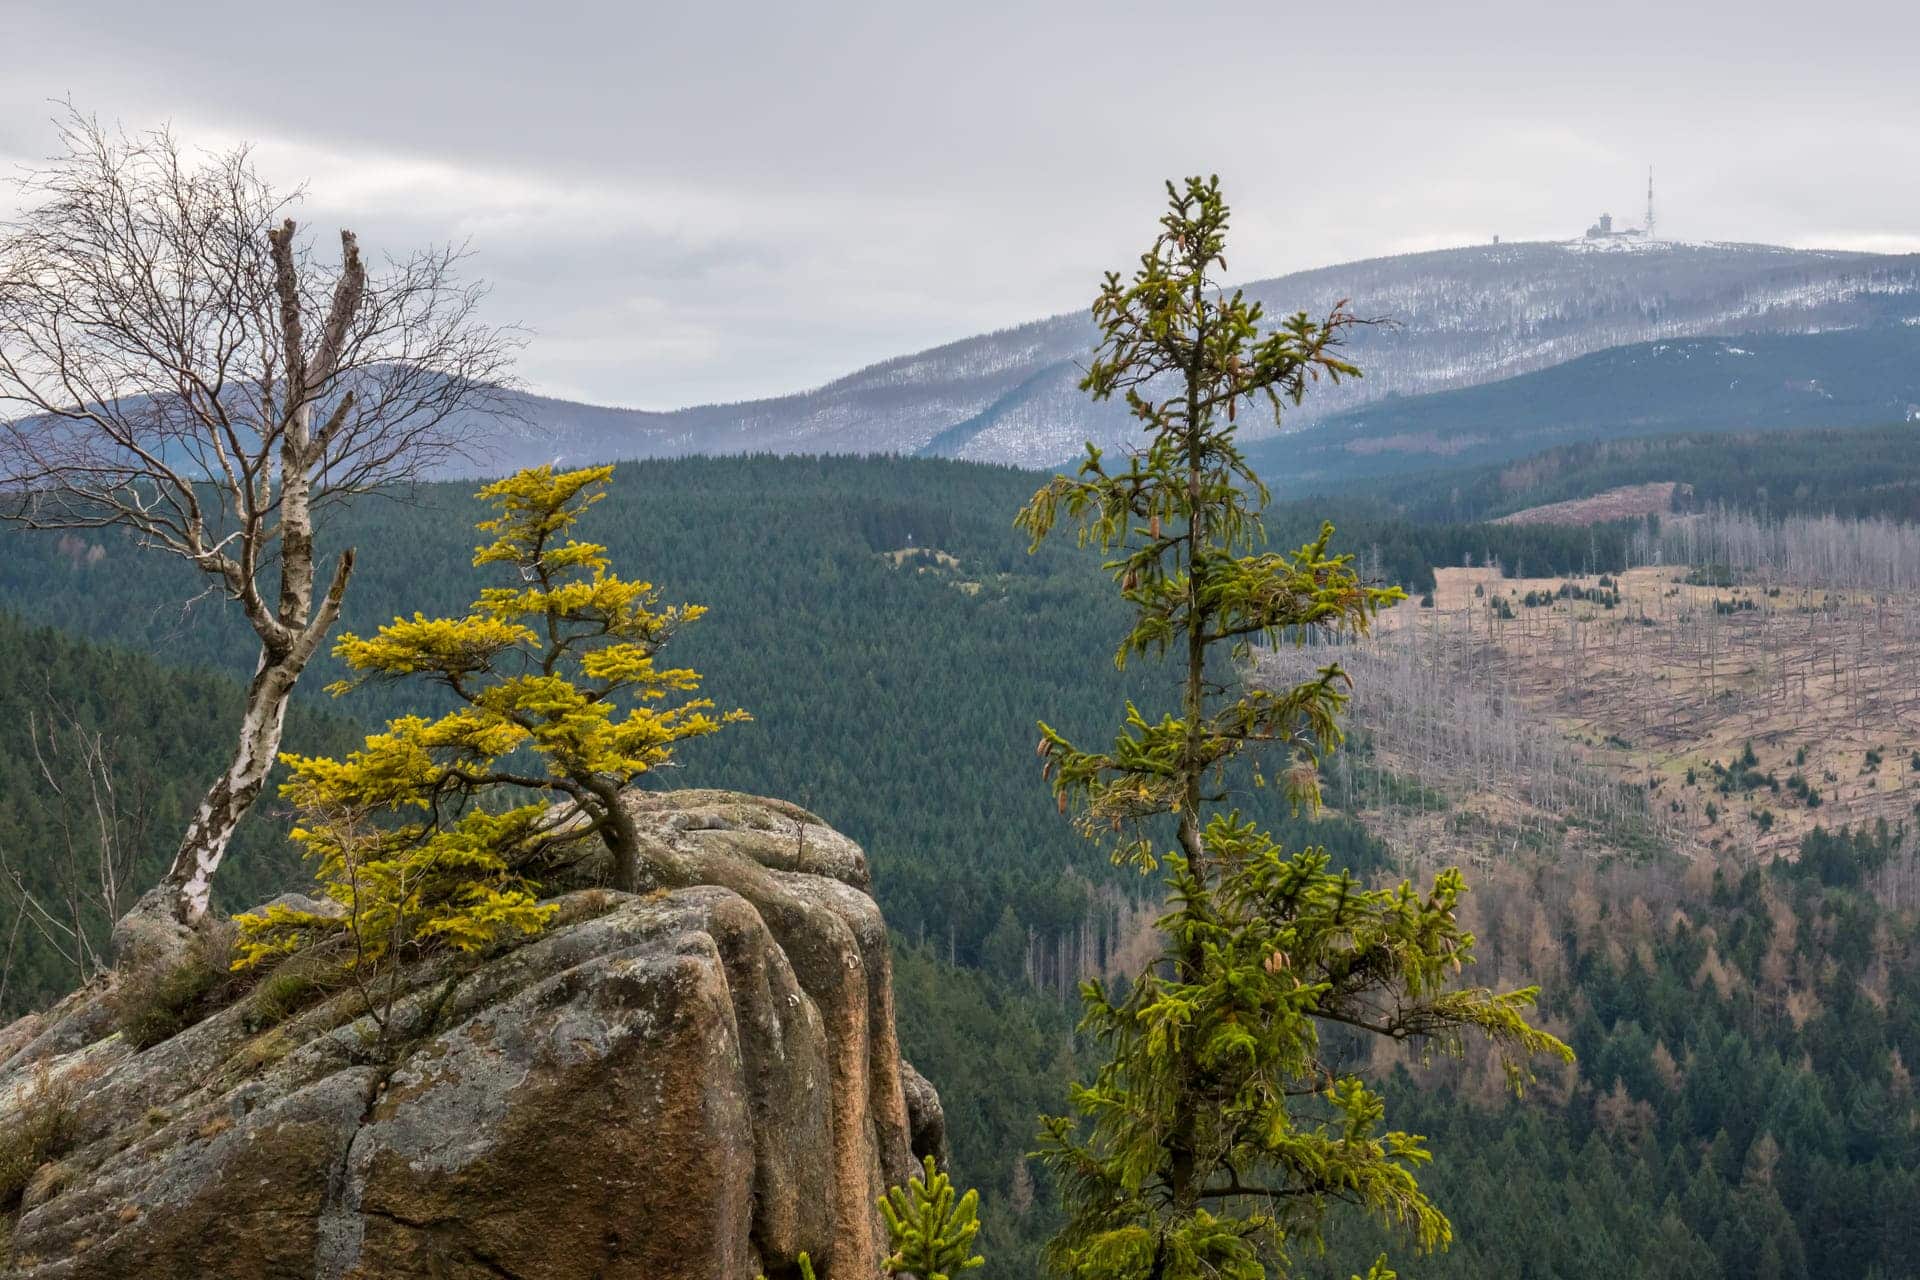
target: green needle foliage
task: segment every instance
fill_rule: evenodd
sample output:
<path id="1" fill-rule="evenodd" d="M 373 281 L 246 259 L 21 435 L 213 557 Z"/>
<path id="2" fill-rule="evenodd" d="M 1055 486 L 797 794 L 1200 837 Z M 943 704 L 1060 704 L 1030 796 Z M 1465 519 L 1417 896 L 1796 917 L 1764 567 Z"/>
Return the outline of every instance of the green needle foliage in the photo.
<path id="1" fill-rule="evenodd" d="M 979 1229 L 977 1191 L 970 1189 L 958 1197 L 948 1175 L 938 1170 L 933 1156 L 924 1157 L 924 1175 L 912 1178 L 907 1187 L 893 1186 L 878 1202 L 893 1251 L 882 1265 L 886 1275 L 913 1276 L 923 1280 L 949 1280 L 952 1275 L 984 1265 L 985 1259 L 972 1251 L 972 1242 Z M 815 1271 L 809 1254 L 801 1251 L 796 1259 L 802 1280 L 815 1280 Z"/>
<path id="2" fill-rule="evenodd" d="M 1474 955 L 1454 912 L 1465 882 L 1448 869 L 1423 893 L 1409 883 L 1368 891 L 1317 848 L 1290 852 L 1225 805 L 1235 765 L 1264 786 L 1272 759 L 1295 805 L 1318 804 L 1317 761 L 1337 746 L 1349 680 L 1336 664 L 1290 691 L 1242 688 L 1218 668 L 1256 644 L 1366 632 L 1378 608 L 1401 597 L 1360 583 L 1348 557 L 1330 553 L 1331 526 L 1294 552 L 1264 552 L 1259 510 L 1267 494 L 1235 442 L 1238 409 L 1263 406 L 1275 419 L 1316 381 L 1359 375 L 1338 353 L 1344 329 L 1361 322 L 1342 305 L 1318 322 L 1301 313 L 1267 331 L 1260 306 L 1217 288 L 1229 215 L 1215 178 L 1168 185 L 1169 210 L 1130 282 L 1109 274 L 1093 309 L 1104 339 L 1081 386 L 1099 400 L 1122 394 L 1147 438 L 1120 470 L 1091 445 L 1076 478 L 1055 477 L 1017 518 L 1038 545 L 1063 516 L 1111 556 L 1106 565 L 1135 614 L 1115 660 L 1172 654 L 1180 664 L 1180 710 L 1152 720 L 1131 704 L 1112 746 L 1086 752 L 1043 723 L 1038 750 L 1060 804 L 1089 835 L 1111 841 L 1114 859 L 1164 872 L 1169 899 L 1160 961 L 1119 993 L 1087 983 L 1084 1027 L 1111 1051 L 1111 1060 L 1071 1095 L 1076 1116 L 1044 1119 L 1041 1152 L 1062 1181 L 1067 1222 L 1048 1250 L 1057 1272 L 1087 1278 L 1263 1277 L 1287 1269 L 1290 1246 L 1318 1242 L 1325 1213 L 1336 1201 L 1359 1206 L 1404 1229 L 1421 1250 L 1444 1246 L 1452 1228 L 1414 1176 L 1431 1157 L 1418 1136 L 1386 1129 L 1384 1101 L 1322 1047 L 1323 1024 L 1460 1052 L 1470 1031 L 1490 1039 L 1518 1088 L 1532 1054 L 1571 1057 L 1565 1045 L 1525 1021 L 1535 990 L 1499 993 L 1449 984 Z"/>
<path id="3" fill-rule="evenodd" d="M 984 1258 L 972 1252 L 972 1242 L 980 1227 L 977 1215 L 978 1193 L 970 1189 L 956 1200 L 956 1192 L 947 1174 L 938 1171 L 933 1156 L 924 1159 L 924 1177 L 914 1177 L 906 1188 L 894 1186 L 879 1203 L 894 1251 L 883 1264 L 888 1273 L 918 1276 L 923 1280 L 948 1280 L 951 1275 L 984 1265 Z"/>
<path id="4" fill-rule="evenodd" d="M 508 585 L 486 587 L 463 617 L 397 617 L 370 637 L 344 633 L 334 649 L 353 674 L 329 688 L 338 695 L 373 682 L 431 682 L 455 708 L 438 718 L 401 715 L 344 760 L 287 754 L 292 776 L 281 792 L 301 814 L 292 838 L 316 859 L 324 893 L 348 910 L 339 918 L 277 905 L 240 917 L 242 967 L 345 930 L 354 943 L 356 964 L 416 942 L 479 951 L 506 937 L 539 932 L 553 913 L 519 874 L 546 851 L 596 837 L 609 854 L 615 888 L 642 890 L 641 837 L 620 796 L 646 773 L 671 763 L 677 745 L 747 717 L 740 711 L 714 715 L 694 669 L 662 666 L 658 656 L 678 631 L 705 614 L 701 605 L 660 605 L 653 585 L 614 573 L 605 545 L 572 538 L 573 527 L 604 497 L 612 465 L 558 473 L 545 466 L 522 471 L 479 491 L 497 513 L 476 527 L 493 539 L 473 552 L 475 567 L 501 566 Z"/>

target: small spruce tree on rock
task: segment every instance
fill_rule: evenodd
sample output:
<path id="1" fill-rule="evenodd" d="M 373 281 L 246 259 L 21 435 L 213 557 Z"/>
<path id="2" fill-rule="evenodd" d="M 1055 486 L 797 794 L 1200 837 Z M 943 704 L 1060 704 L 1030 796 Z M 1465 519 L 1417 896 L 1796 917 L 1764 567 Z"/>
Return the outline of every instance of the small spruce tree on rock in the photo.
<path id="1" fill-rule="evenodd" d="M 700 605 L 662 606 L 652 585 L 614 574 L 604 546 L 572 538 L 571 529 L 604 494 L 614 468 L 602 466 L 564 472 L 541 466 L 486 486 L 479 494 L 497 513 L 477 527 L 493 539 L 475 550 L 474 565 L 509 569 L 508 584 L 485 588 L 464 618 L 397 618 L 369 638 L 345 633 L 333 649 L 355 674 L 329 688 L 336 696 L 373 681 L 425 680 L 451 695 L 456 708 L 440 717 L 397 717 L 345 760 L 287 755 L 293 775 L 281 790 L 303 819 L 293 836 L 316 861 L 325 894 L 347 909 L 337 916 L 277 905 L 240 917 L 242 966 L 344 931 L 354 941 L 357 961 L 376 960 L 400 944 L 427 943 L 474 951 L 515 933 L 536 932 L 550 915 L 521 873 L 549 848 L 598 839 L 611 856 L 613 885 L 628 892 L 645 888 L 639 833 L 620 793 L 645 774 L 670 762 L 678 743 L 712 733 L 745 712 L 715 714 L 692 669 L 661 666 L 658 655 L 679 629 L 705 613 Z"/>

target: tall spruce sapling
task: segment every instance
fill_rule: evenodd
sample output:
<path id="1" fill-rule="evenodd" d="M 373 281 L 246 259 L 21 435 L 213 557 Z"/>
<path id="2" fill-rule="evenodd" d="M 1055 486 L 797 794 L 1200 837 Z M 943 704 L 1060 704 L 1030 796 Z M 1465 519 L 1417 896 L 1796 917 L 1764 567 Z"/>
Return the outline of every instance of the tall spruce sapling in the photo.
<path id="1" fill-rule="evenodd" d="M 922 1173 L 910 1179 L 905 1187 L 895 1185 L 878 1202 L 893 1250 L 882 1265 L 889 1274 L 919 1277 L 923 1280 L 949 1280 L 952 1276 L 984 1265 L 985 1258 L 973 1252 L 973 1241 L 979 1229 L 977 1191 L 971 1189 L 959 1194 L 947 1174 L 938 1170 L 934 1156 L 925 1156 Z"/>
<path id="2" fill-rule="evenodd" d="M 1430 1155 L 1418 1136 L 1385 1129 L 1383 1099 L 1321 1052 L 1321 1023 L 1455 1051 L 1477 1030 L 1501 1053 L 1517 1088 L 1531 1054 L 1571 1058 L 1564 1044 L 1525 1021 L 1534 988 L 1502 993 L 1448 984 L 1474 956 L 1454 911 L 1465 884 L 1457 870 L 1442 871 L 1424 893 L 1408 884 L 1368 891 L 1316 849 L 1290 852 L 1226 805 L 1236 767 L 1261 786 L 1273 779 L 1268 756 L 1295 805 L 1318 804 L 1317 759 L 1337 746 L 1348 679 L 1336 664 L 1292 690 L 1267 691 L 1231 682 L 1228 660 L 1310 632 L 1358 634 L 1401 593 L 1362 584 L 1347 557 L 1330 552 L 1332 529 L 1291 553 L 1263 552 L 1259 508 L 1268 494 L 1235 443 L 1238 410 L 1263 405 L 1275 420 L 1317 380 L 1359 376 L 1339 352 L 1345 331 L 1360 321 L 1343 305 L 1318 322 L 1302 312 L 1267 330 L 1260 305 L 1218 288 L 1229 215 L 1216 178 L 1168 185 L 1169 209 L 1131 281 L 1109 274 L 1092 308 L 1103 339 L 1081 387 L 1098 400 L 1122 395 L 1146 439 L 1118 468 L 1091 444 L 1077 475 L 1046 484 L 1017 518 L 1037 546 L 1064 517 L 1112 557 L 1105 564 L 1135 615 L 1115 660 L 1173 654 L 1180 670 L 1180 708 L 1152 720 L 1131 703 L 1111 747 L 1084 751 L 1043 722 L 1038 750 L 1060 805 L 1089 836 L 1110 841 L 1115 860 L 1165 872 L 1169 902 L 1161 959 L 1119 993 L 1086 983 L 1084 1025 L 1112 1054 L 1090 1083 L 1072 1089 L 1073 1115 L 1043 1119 L 1042 1154 L 1061 1182 L 1067 1222 L 1047 1251 L 1058 1273 L 1103 1280 L 1253 1279 L 1287 1267 L 1290 1248 L 1316 1241 L 1333 1202 L 1356 1204 L 1405 1229 L 1423 1250 L 1445 1244 L 1452 1228 L 1414 1178 Z"/>
<path id="3" fill-rule="evenodd" d="M 376 960 L 399 944 L 432 943 L 477 950 L 515 932 L 536 932 L 550 915 L 521 875 L 555 847 L 596 839 L 610 854 L 616 888 L 644 888 L 638 829 L 620 794 L 639 777 L 670 762 L 677 744 L 746 717 L 740 710 L 715 716 L 693 669 L 660 666 L 657 656 L 678 630 L 705 613 L 700 605 L 660 606 L 653 585 L 614 574 L 604 546 L 571 538 L 572 527 L 604 496 L 612 466 L 561 472 L 532 468 L 480 490 L 498 514 L 477 526 L 493 540 L 475 550 L 474 565 L 507 567 L 510 585 L 485 588 L 464 618 L 397 618 L 370 637 L 343 634 L 333 650 L 356 674 L 330 687 L 338 695 L 374 680 L 425 679 L 451 695 L 457 709 L 435 719 L 411 714 L 394 720 L 345 760 L 288 755 L 292 776 L 282 790 L 303 819 L 293 836 L 317 862 L 325 893 L 349 909 L 344 921 L 279 905 L 240 918 L 242 966 L 345 930 L 360 961 Z"/>

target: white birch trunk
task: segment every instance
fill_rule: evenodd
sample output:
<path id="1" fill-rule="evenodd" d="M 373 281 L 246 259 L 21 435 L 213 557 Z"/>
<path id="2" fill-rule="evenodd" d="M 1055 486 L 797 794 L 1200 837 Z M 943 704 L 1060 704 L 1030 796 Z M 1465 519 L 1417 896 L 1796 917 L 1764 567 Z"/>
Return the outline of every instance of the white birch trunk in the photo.
<path id="1" fill-rule="evenodd" d="M 226 770 L 212 786 L 188 826 L 171 867 L 159 883 L 158 891 L 175 899 L 174 913 L 187 922 L 195 921 L 209 911 L 212 879 L 229 847 L 236 828 L 257 799 L 278 756 L 288 703 L 300 672 L 285 663 L 269 666 L 265 654 L 248 687 L 236 754 Z"/>

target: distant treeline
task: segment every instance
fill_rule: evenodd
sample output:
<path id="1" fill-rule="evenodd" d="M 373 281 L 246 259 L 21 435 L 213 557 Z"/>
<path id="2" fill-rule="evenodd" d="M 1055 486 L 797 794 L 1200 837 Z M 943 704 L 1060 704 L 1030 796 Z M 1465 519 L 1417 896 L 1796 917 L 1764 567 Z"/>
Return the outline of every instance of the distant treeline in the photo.
<path id="1" fill-rule="evenodd" d="M 1498 564 L 1506 577 L 1618 572 L 1627 567 L 1631 539 L 1644 523 L 1636 520 L 1581 527 L 1543 524 L 1427 523 L 1378 499 L 1338 496 L 1327 499 L 1278 502 L 1267 510 L 1266 519 L 1274 546 L 1295 546 L 1318 531 L 1320 519 L 1333 519 L 1338 531 L 1337 546 L 1358 556 L 1366 576 L 1380 583 L 1399 585 L 1416 594 L 1433 590 L 1435 568 Z"/>
<path id="2" fill-rule="evenodd" d="M 1878 516 L 1920 522 L 1920 422 L 1872 427 L 1744 433 L 1693 433 L 1567 445 L 1499 466 L 1457 470 L 1386 482 L 1379 488 L 1382 504 L 1420 525 L 1483 521 L 1529 507 L 1581 497 L 1628 485 L 1672 481 L 1692 487 L 1675 505 L 1680 511 L 1727 507 L 1758 514 L 1830 514 L 1858 518 Z"/>

